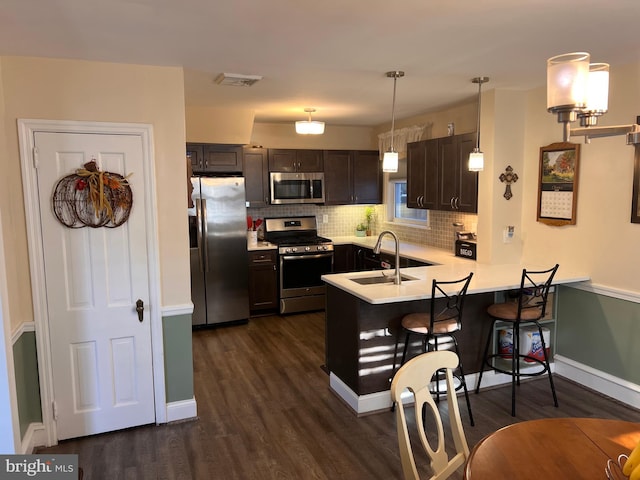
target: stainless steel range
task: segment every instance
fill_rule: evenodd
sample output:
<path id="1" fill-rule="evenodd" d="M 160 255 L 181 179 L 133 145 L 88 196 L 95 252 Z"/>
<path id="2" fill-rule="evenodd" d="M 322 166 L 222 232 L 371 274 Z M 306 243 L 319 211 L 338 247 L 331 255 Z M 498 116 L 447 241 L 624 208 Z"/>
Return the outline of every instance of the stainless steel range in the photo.
<path id="1" fill-rule="evenodd" d="M 318 236 L 316 218 L 312 216 L 299 216 L 295 217 L 265 218 L 264 235 L 265 240 L 278 245 L 280 310 L 282 314 L 325 309 L 325 297 L 326 287 L 321 279 L 322 275 L 333 272 L 333 245 L 330 239 Z"/>

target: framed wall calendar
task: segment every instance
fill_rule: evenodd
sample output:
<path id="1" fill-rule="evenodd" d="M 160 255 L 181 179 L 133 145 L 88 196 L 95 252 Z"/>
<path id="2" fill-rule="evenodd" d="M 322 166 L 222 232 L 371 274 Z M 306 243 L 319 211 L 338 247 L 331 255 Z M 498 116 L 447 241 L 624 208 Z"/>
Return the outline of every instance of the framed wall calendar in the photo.
<path id="1" fill-rule="evenodd" d="M 578 188 L 578 172 L 580 145 L 566 142 L 559 142 L 540 148 L 538 198 L 537 221 L 553 226 L 572 225 L 576 224 L 576 212 Z"/>

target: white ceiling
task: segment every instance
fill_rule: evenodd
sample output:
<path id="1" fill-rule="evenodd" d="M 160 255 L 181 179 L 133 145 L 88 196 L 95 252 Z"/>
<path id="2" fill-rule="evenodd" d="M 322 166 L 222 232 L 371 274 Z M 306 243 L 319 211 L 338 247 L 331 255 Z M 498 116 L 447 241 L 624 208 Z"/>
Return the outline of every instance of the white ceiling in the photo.
<path id="1" fill-rule="evenodd" d="M 616 65 L 640 61 L 640 0 L 327 0 L 321 1 L 299 0 L 0 0 L 0 55 L 38 56 L 185 67 L 185 104 L 253 109 L 257 122 L 286 122 L 305 118 L 304 107 L 317 108 L 314 119 L 341 125 L 378 125 L 390 121 L 393 81 L 384 72 L 400 69 L 407 74 L 397 82 L 396 120 L 475 98 L 478 86 L 470 82 L 475 76 L 490 76 L 490 82 L 482 88 L 528 89 L 546 84 L 546 58 L 558 54 L 576 51 L 589 51 L 594 62 L 610 62 L 613 75 Z M 251 87 L 219 86 L 212 80 L 222 72 L 261 75 L 265 78 Z"/>

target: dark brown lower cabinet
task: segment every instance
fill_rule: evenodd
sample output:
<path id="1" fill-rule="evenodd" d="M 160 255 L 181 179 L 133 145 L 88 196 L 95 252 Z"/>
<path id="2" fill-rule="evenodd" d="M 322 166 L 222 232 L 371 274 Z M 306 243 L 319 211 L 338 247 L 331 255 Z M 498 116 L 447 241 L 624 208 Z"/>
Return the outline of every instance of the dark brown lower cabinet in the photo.
<path id="1" fill-rule="evenodd" d="M 250 310 L 252 314 L 261 314 L 278 308 L 278 284 L 277 259 L 277 254 L 275 250 L 249 251 L 249 294 Z"/>
<path id="2" fill-rule="evenodd" d="M 352 244 L 348 244 L 344 245 L 334 245 L 334 273 L 343 273 L 350 272 L 354 271 L 355 265 L 354 252 L 354 248 Z"/>

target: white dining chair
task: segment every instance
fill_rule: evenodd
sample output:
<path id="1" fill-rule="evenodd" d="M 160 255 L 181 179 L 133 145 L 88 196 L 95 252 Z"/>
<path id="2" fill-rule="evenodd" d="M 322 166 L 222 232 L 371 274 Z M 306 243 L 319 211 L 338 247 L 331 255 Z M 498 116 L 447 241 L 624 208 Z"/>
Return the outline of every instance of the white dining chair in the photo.
<path id="1" fill-rule="evenodd" d="M 453 370 L 457 368 L 459 363 L 458 356 L 452 351 L 442 350 L 425 353 L 411 359 L 400 368 L 393 379 L 391 387 L 391 396 L 396 405 L 397 432 L 402 468 L 405 480 L 419 480 L 409 432 L 411 422 L 407 421 L 406 410 L 410 409 L 411 398 L 403 400 L 401 395 L 408 390 L 411 394 L 415 419 L 414 427 L 417 431 L 421 446 L 429 458 L 432 471 L 431 480 L 441 480 L 447 478 L 467 461 L 469 449 L 462 425 L 453 377 Z M 432 397 L 430 385 L 432 377 L 439 370 L 445 370 L 446 391 L 449 421 L 455 452 L 450 459 L 445 447 L 445 439 L 443 422 L 436 404 Z M 435 430 L 427 432 L 425 426 L 425 413 L 430 412 L 435 424 Z M 429 442 L 429 437 L 435 437 L 433 443 Z"/>

